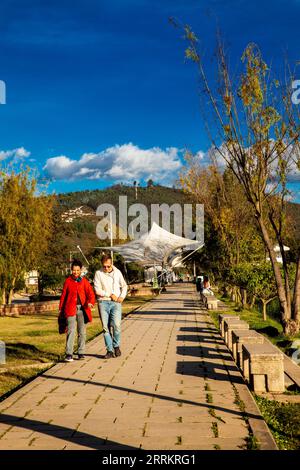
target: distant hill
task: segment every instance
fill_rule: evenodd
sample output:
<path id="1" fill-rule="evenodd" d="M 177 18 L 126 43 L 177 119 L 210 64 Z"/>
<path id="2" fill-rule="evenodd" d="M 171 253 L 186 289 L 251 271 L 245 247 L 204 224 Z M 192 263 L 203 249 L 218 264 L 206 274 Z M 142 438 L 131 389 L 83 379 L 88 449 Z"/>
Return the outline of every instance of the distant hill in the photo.
<path id="1" fill-rule="evenodd" d="M 129 186 L 118 184 L 102 190 L 87 190 L 76 192 L 61 194 L 57 195 L 57 199 L 61 208 L 65 210 L 74 209 L 80 206 L 90 207 L 94 212 L 101 203 L 109 203 L 118 208 L 119 196 L 128 196 L 128 205 L 136 203 L 144 204 L 148 207 L 152 204 L 160 204 L 164 202 L 168 204 L 179 203 L 183 203 L 189 200 L 188 196 L 179 189 L 156 185 L 148 187 L 138 187 L 137 192 L 137 201 L 135 198 L 135 189 L 133 186 Z"/>
<path id="2" fill-rule="evenodd" d="M 150 210 L 151 204 L 160 204 L 165 203 L 171 205 L 177 203 L 182 204 L 192 202 L 188 196 L 182 190 L 159 185 L 155 185 L 148 187 L 137 187 L 137 199 L 135 199 L 135 187 L 118 184 L 102 190 L 87 190 L 76 192 L 66 193 L 57 195 L 57 204 L 56 208 L 57 216 L 61 218 L 66 230 L 64 237 L 64 241 L 71 251 L 79 244 L 84 252 L 88 252 L 92 251 L 93 247 L 107 244 L 96 237 L 96 226 L 100 219 L 96 214 L 96 209 L 100 204 L 109 203 L 115 207 L 117 220 L 119 215 L 119 196 L 127 196 L 127 203 L 128 207 L 136 203 L 142 204 L 146 206 L 149 212 L 149 219 L 151 212 Z M 149 229 L 151 228 L 149 220 Z"/>
<path id="3" fill-rule="evenodd" d="M 70 250 L 74 250 L 78 244 L 85 253 L 92 251 L 95 246 L 104 245 L 108 244 L 97 238 L 96 233 L 96 226 L 100 219 L 96 215 L 96 210 L 99 205 L 105 203 L 111 204 L 116 208 L 117 218 L 118 219 L 119 196 L 127 196 L 127 201 L 128 207 L 135 203 L 144 204 L 148 209 L 150 215 L 150 208 L 151 204 L 160 204 L 165 203 L 169 205 L 176 203 L 183 204 L 192 202 L 190 198 L 180 189 L 167 187 L 159 185 L 155 185 L 148 187 L 138 187 L 137 192 L 137 199 L 135 199 L 135 187 L 119 184 L 100 190 L 87 190 L 62 194 L 57 195 L 57 216 L 62 219 L 63 224 L 66 228 L 64 236 L 64 241 Z M 288 215 L 290 215 L 300 240 L 300 204 L 292 203 L 288 203 Z"/>
<path id="4" fill-rule="evenodd" d="M 287 213 L 293 222 L 293 226 L 296 238 L 299 244 L 300 242 L 300 204 L 294 203 L 288 203 L 287 209 Z"/>

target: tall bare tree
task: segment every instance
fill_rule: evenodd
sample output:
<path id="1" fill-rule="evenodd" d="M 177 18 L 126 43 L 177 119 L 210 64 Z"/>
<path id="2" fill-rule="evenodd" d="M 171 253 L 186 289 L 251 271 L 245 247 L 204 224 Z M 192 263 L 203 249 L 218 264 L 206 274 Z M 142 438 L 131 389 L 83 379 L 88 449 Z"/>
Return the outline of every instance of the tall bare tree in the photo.
<path id="1" fill-rule="evenodd" d="M 286 253 L 284 249 L 284 237 L 287 229 L 286 206 L 288 194 L 287 181 L 290 172 L 300 169 L 299 144 L 300 127 L 299 110 L 291 101 L 291 84 L 294 78 L 288 66 L 285 64 L 283 82 L 272 78 L 272 72 L 263 60 L 258 46 L 252 43 L 247 46 L 242 56 L 243 69 L 239 75 L 239 79 L 235 80 L 231 72 L 224 45 L 218 35 L 216 73 L 218 77 L 218 86 L 210 85 L 198 39 L 189 25 L 182 26 L 173 20 L 175 26 L 183 28 L 184 38 L 188 44 L 184 55 L 196 64 L 204 98 L 205 111 L 209 109 L 206 125 L 212 143 L 211 156 L 215 161 L 223 161 L 236 177 L 240 183 L 247 199 L 253 208 L 255 218 L 272 264 L 281 311 L 281 320 L 285 334 L 293 334 L 299 331 L 300 295 L 300 246 L 298 250 L 296 265 L 296 276 L 293 286 L 289 277 Z M 282 272 L 274 250 L 274 244 L 279 244 L 283 265 Z"/>

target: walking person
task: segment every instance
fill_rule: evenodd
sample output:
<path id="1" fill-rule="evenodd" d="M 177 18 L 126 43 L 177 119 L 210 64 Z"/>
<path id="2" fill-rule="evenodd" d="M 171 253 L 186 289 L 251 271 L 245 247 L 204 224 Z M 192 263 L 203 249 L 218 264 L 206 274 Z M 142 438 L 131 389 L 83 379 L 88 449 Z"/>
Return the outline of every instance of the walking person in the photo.
<path id="1" fill-rule="evenodd" d="M 121 336 L 122 303 L 126 296 L 127 292 L 127 285 L 121 272 L 121 271 L 112 265 L 112 260 L 111 255 L 107 254 L 102 256 L 101 261 L 102 265 L 102 269 L 96 271 L 94 279 L 94 287 L 99 304 L 99 308 L 104 332 L 104 339 L 107 351 L 105 357 L 106 359 L 121 356 L 120 344 Z M 109 325 L 113 327 L 113 336 L 111 336 L 109 329 Z"/>
<path id="2" fill-rule="evenodd" d="M 78 339 L 78 359 L 84 359 L 85 346 L 86 340 L 86 323 L 92 322 L 92 316 L 91 309 L 95 303 L 95 296 L 92 286 L 86 278 L 81 276 L 82 263 L 78 260 L 74 260 L 71 266 L 71 270 L 72 274 L 65 280 L 59 306 L 59 316 L 65 316 L 66 318 L 67 329 L 66 348 L 66 356 L 65 361 L 69 362 L 73 361 L 73 355 L 75 336 L 76 325 L 77 325 Z"/>
<path id="3" fill-rule="evenodd" d="M 204 276 L 203 285 L 203 289 L 202 293 L 205 294 L 213 295 L 213 291 L 211 290 L 210 281 L 209 283 L 209 278 L 206 276 Z"/>

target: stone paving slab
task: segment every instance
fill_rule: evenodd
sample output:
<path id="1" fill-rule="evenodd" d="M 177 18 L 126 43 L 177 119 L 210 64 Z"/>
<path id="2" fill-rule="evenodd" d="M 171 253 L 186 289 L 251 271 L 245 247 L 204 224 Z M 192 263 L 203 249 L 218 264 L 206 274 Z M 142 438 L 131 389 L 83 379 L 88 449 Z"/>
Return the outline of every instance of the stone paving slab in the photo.
<path id="1" fill-rule="evenodd" d="M 105 352 L 103 337 L 97 337 L 87 345 L 86 360 L 58 364 L 0 403 L 0 449 L 100 449 L 104 450 L 141 448 L 146 449 L 204 450 L 221 449 L 241 450 L 246 448 L 246 440 L 249 435 L 249 427 L 236 400 L 238 387 L 246 386 L 228 350 L 205 310 L 201 310 L 193 284 L 181 284 L 167 288 L 166 292 L 125 318 L 122 325 L 122 357 L 107 360 L 103 359 Z M 265 448 L 277 448 L 264 427 L 262 433 Z M 261 419 L 259 412 L 251 401 L 251 423 Z M 250 393 L 247 388 L 242 390 L 244 401 L 251 400 Z"/>

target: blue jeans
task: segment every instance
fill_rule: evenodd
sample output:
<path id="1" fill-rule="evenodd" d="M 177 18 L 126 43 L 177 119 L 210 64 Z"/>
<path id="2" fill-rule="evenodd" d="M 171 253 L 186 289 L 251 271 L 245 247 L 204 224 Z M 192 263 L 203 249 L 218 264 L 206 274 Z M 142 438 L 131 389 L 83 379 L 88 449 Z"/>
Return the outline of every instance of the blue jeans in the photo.
<path id="1" fill-rule="evenodd" d="M 104 333 L 104 337 L 105 343 L 107 350 L 113 352 L 113 348 L 119 347 L 120 345 L 121 330 L 122 308 L 121 303 L 116 302 L 111 300 L 104 300 L 99 302 L 99 305 Z M 108 325 L 113 326 L 113 337 L 111 336 Z"/>

